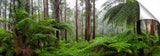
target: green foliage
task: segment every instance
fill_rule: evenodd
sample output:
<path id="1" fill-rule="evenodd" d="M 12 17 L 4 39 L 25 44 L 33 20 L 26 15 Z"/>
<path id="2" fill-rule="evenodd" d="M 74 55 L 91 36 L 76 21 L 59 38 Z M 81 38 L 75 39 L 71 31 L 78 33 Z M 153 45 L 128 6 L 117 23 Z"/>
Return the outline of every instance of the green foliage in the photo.
<path id="1" fill-rule="evenodd" d="M 6 55 L 4 56 L 14 55 L 15 51 L 14 53 L 14 49 L 12 45 L 13 45 L 13 38 L 11 38 L 12 36 L 10 33 L 12 32 L 8 31 L 7 31 L 2 28 L 0 28 L 0 32 L 1 30 L 0 35 L 0 41 L 1 39 L 0 44 L 0 55 L 3 55 L 1 56 Z"/>
<path id="2" fill-rule="evenodd" d="M 126 21 L 127 21 L 127 25 L 130 25 L 128 26 L 132 25 L 133 27 L 134 22 L 139 19 L 139 7 L 138 2 L 131 2 L 127 3 L 121 3 L 109 9 L 105 14 L 103 20 L 104 22 L 107 18 L 108 19 L 108 23 L 117 22 L 115 24 L 117 25 L 122 24 Z"/>

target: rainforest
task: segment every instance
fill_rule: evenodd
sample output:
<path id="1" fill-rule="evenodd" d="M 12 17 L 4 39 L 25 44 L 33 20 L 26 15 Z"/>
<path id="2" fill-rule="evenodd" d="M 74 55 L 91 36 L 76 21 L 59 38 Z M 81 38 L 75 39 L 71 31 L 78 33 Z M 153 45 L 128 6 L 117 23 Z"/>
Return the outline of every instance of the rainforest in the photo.
<path id="1" fill-rule="evenodd" d="M 136 0 L 0 0 L 0 56 L 160 56 L 160 24 L 158 20 L 150 19 L 139 19 L 141 18 L 140 13 L 140 6 L 138 1 Z"/>

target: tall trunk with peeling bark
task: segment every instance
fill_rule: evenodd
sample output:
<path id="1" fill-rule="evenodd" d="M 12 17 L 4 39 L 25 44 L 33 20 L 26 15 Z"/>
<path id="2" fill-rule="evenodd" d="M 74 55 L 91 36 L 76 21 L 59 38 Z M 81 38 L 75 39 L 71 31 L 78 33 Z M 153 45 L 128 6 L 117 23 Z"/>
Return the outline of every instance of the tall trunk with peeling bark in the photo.
<path id="1" fill-rule="evenodd" d="M 95 26 L 95 0 L 93 0 L 93 39 L 95 39 L 95 29 L 96 31 Z"/>
<path id="2" fill-rule="evenodd" d="M 76 17 L 75 15 L 76 19 L 75 17 L 76 23 L 76 41 L 78 41 L 78 0 L 76 0 Z"/>
<path id="3" fill-rule="evenodd" d="M 48 11 L 48 0 L 43 0 L 44 12 L 44 20 L 47 20 L 48 16 L 49 18 Z"/>

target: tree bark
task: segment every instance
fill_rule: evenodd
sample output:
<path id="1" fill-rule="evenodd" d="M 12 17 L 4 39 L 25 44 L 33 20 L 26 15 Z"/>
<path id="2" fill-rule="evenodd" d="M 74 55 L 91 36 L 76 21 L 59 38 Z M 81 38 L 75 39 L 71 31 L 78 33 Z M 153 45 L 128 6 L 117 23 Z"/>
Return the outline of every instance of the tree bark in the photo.
<path id="1" fill-rule="evenodd" d="M 2 0 L 0 0 L 0 18 L 1 16 L 1 4 Z M 2 28 L 2 21 L 0 21 L 0 28 Z"/>
<path id="2" fill-rule="evenodd" d="M 29 9 L 28 6 L 29 0 L 26 0 L 26 4 L 25 8 L 28 13 L 29 13 Z"/>
<path id="3" fill-rule="evenodd" d="M 145 23 L 146 31 L 148 31 L 147 24 L 147 20 L 145 20 Z"/>
<path id="4" fill-rule="evenodd" d="M 55 13 L 55 18 L 57 23 L 59 23 L 59 0 L 53 0 L 55 1 L 54 5 Z M 56 36 L 58 39 L 59 41 L 59 31 L 56 31 Z"/>
<path id="5" fill-rule="evenodd" d="M 152 18 L 150 26 L 150 35 L 154 35 L 154 20 Z M 153 38 L 152 36 L 151 38 Z"/>
<path id="6" fill-rule="evenodd" d="M 88 24 L 87 29 L 88 27 L 87 36 L 87 41 L 90 41 L 91 31 L 91 23 L 90 25 L 91 21 L 90 19 L 91 13 L 91 5 L 90 0 L 86 1 L 88 2 L 87 6 L 88 4 L 87 12 L 88 10 L 87 14 L 88 18 L 87 16 L 88 22 L 87 21 Z"/>
<path id="7" fill-rule="evenodd" d="M 49 18 L 48 11 L 48 0 L 43 0 L 44 10 L 44 20 L 47 20 L 48 16 Z"/>
<path id="8" fill-rule="evenodd" d="M 31 0 L 31 4 L 32 8 L 31 6 L 32 10 L 31 14 L 33 15 L 33 0 Z"/>
<path id="9" fill-rule="evenodd" d="M 158 21 L 157 31 L 159 38 L 159 40 L 160 41 L 160 23 Z M 159 47 L 160 46 L 160 42 L 159 43 Z"/>
<path id="10" fill-rule="evenodd" d="M 65 1 L 65 9 L 64 14 L 65 12 L 64 18 L 66 23 L 66 11 L 67 9 L 66 4 L 67 4 L 66 0 Z M 67 44 L 67 30 L 65 30 L 65 40 Z"/>
<path id="11" fill-rule="evenodd" d="M 95 26 L 95 0 L 93 0 L 93 39 L 95 39 L 95 29 L 96 31 Z"/>
<path id="12" fill-rule="evenodd" d="M 78 43 L 78 0 L 76 0 L 76 17 L 75 15 L 76 19 L 75 17 L 76 23 L 76 40 Z"/>
<path id="13" fill-rule="evenodd" d="M 6 13 L 7 7 L 7 1 L 5 0 L 5 7 L 4 14 L 4 18 L 7 19 Z M 4 29 L 7 30 L 7 23 L 8 22 L 4 23 Z M 5 19 L 5 21 L 6 21 L 6 20 Z"/>
<path id="14" fill-rule="evenodd" d="M 1 6 L 2 0 L 0 0 L 0 17 L 1 15 Z"/>
<path id="15" fill-rule="evenodd" d="M 88 6 L 87 3 L 88 4 L 87 0 L 86 1 L 85 5 L 86 5 L 86 8 L 85 15 L 86 13 L 85 18 L 85 40 L 87 40 L 87 30 L 88 32 L 87 25 L 88 27 L 87 20 L 88 20 L 87 18 L 88 16 L 87 15 L 88 9 L 87 11 Z"/>
<path id="16" fill-rule="evenodd" d="M 137 34 L 142 35 L 141 30 L 141 21 L 139 19 L 137 22 Z M 139 52 L 141 52 L 137 55 L 141 56 L 144 56 L 144 52 L 143 49 L 139 49 Z M 142 39 L 137 39 L 140 41 L 142 41 Z"/>
<path id="17" fill-rule="evenodd" d="M 12 9 L 12 5 L 11 7 L 12 3 L 12 0 L 10 0 L 10 9 L 9 18 L 9 22 L 8 29 L 11 30 L 11 26 L 10 19 L 13 18 Z"/>

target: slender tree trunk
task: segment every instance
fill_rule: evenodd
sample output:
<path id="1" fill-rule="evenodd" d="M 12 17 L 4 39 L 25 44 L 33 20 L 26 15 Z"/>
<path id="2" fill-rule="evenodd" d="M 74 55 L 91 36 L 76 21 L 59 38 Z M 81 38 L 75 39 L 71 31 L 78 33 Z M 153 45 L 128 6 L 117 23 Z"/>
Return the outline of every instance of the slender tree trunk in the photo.
<path id="1" fill-rule="evenodd" d="M 60 0 L 60 21 L 63 22 L 62 13 L 62 0 Z M 62 41 L 64 37 L 62 36 L 64 36 L 63 33 L 64 35 L 63 31 L 65 30 L 62 30 L 60 31 L 61 35 L 61 36 Z"/>
<path id="2" fill-rule="evenodd" d="M 146 31 L 148 31 L 147 24 L 147 20 L 145 20 L 145 23 Z"/>
<path id="3" fill-rule="evenodd" d="M 154 20 L 152 18 L 150 26 L 150 35 L 154 35 Z M 152 36 L 151 38 L 153 38 Z"/>
<path id="4" fill-rule="evenodd" d="M 5 7 L 4 14 L 4 18 L 6 19 L 5 22 L 7 20 L 6 12 L 7 10 L 7 1 L 5 0 Z M 4 29 L 7 30 L 7 22 L 4 23 Z"/>
<path id="5" fill-rule="evenodd" d="M 47 20 L 48 16 L 49 18 L 48 11 L 48 0 L 43 0 L 44 10 L 44 20 Z"/>
<path id="6" fill-rule="evenodd" d="M 78 0 L 76 0 L 76 17 L 75 15 L 76 19 L 75 17 L 76 23 L 76 40 L 78 43 Z"/>
<path id="7" fill-rule="evenodd" d="M 29 13 L 29 7 L 28 9 L 29 5 L 28 7 L 29 1 L 30 0 L 26 0 L 26 4 L 25 8 L 28 13 Z"/>
<path id="8" fill-rule="evenodd" d="M 13 7 L 14 5 L 13 10 L 15 13 L 15 0 L 13 0 Z"/>
<path id="9" fill-rule="evenodd" d="M 1 15 L 1 6 L 2 0 L 0 0 L 0 17 Z"/>
<path id="10" fill-rule="evenodd" d="M 93 39 L 95 39 L 95 29 L 96 31 L 95 26 L 95 0 L 93 0 Z"/>
<path id="11" fill-rule="evenodd" d="M 0 0 L 0 18 L 1 16 L 1 6 L 2 0 Z M 0 28 L 2 28 L 2 21 L 0 19 Z"/>
<path id="12" fill-rule="evenodd" d="M 137 34 L 140 34 L 141 36 L 141 21 L 139 19 L 137 22 Z"/>
<path id="13" fill-rule="evenodd" d="M 137 22 L 137 34 L 142 35 L 141 30 L 141 21 L 139 19 Z M 139 53 L 140 51 L 139 56 L 144 56 L 144 52 L 143 49 L 139 49 Z M 142 39 L 137 39 L 140 41 L 142 41 Z"/>
<path id="14" fill-rule="evenodd" d="M 160 42 L 160 23 L 158 21 L 157 32 L 158 32 L 159 40 Z M 159 45 L 160 47 L 160 43 L 159 41 Z"/>
<path id="15" fill-rule="evenodd" d="M 83 20 L 83 15 L 82 17 L 82 28 L 81 32 L 82 36 L 82 41 L 83 39 L 83 23 L 84 25 Z M 83 13 L 83 7 L 82 9 L 82 15 Z"/>
<path id="16" fill-rule="evenodd" d="M 65 1 L 65 12 L 64 10 L 65 16 L 64 14 L 65 21 L 66 23 L 66 12 L 67 8 L 66 5 L 67 7 L 66 3 L 67 4 L 66 0 Z M 65 30 L 65 40 L 67 44 L 67 30 Z"/>
<path id="17" fill-rule="evenodd" d="M 31 0 L 31 4 L 32 8 L 31 6 L 32 10 L 31 14 L 33 15 L 33 0 Z"/>
<path id="18" fill-rule="evenodd" d="M 59 23 L 59 0 L 53 0 L 55 1 L 54 5 L 55 13 L 55 18 L 57 23 Z M 56 36 L 58 39 L 59 41 L 59 31 L 56 31 Z"/>
<path id="19" fill-rule="evenodd" d="M 13 18 L 12 13 L 12 8 L 11 3 L 12 5 L 12 0 L 10 0 L 10 9 L 9 18 L 8 29 L 11 30 L 11 26 L 10 19 Z"/>
<path id="20" fill-rule="evenodd" d="M 86 1 L 86 5 L 85 3 L 86 7 L 85 15 L 86 13 L 85 18 L 85 40 L 87 40 L 87 35 L 88 27 L 87 29 L 88 23 L 87 24 L 88 20 L 87 17 L 88 19 L 87 13 L 88 15 L 88 4 L 87 0 Z"/>
<path id="21" fill-rule="evenodd" d="M 104 21 L 103 23 L 102 34 L 102 38 L 104 34 Z"/>

